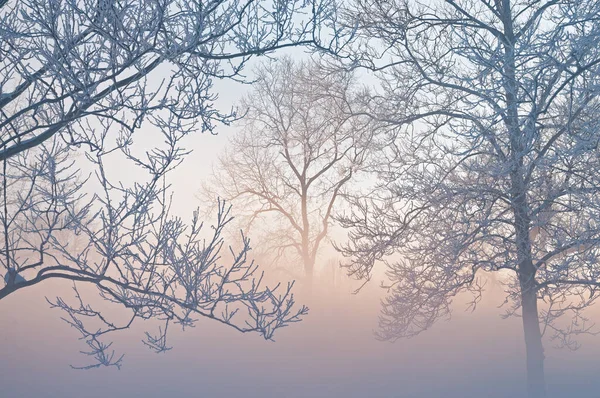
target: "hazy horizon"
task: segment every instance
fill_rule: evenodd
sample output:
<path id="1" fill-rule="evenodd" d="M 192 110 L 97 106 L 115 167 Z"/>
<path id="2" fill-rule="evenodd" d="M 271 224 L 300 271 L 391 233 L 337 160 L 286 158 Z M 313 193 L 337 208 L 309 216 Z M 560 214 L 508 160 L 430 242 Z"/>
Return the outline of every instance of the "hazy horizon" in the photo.
<path id="1" fill-rule="evenodd" d="M 162 354 L 151 353 L 140 341 L 147 323 L 137 321 L 131 329 L 116 336 L 114 348 L 125 355 L 123 369 L 107 368 L 74 371 L 69 365 L 84 365 L 90 359 L 77 353 L 84 346 L 73 329 L 59 319 L 59 311 L 49 309 L 42 295 L 69 294 L 69 283 L 48 282 L 10 296 L 0 304 L 2 360 L 0 364 L 0 379 L 5 397 L 186 397 L 190 396 L 227 397 L 241 395 L 249 397 L 321 397 L 482 398 L 525 397 L 525 361 L 521 322 L 519 318 L 500 319 L 501 290 L 498 285 L 492 286 L 475 312 L 466 311 L 466 298 L 456 300 L 452 320 L 439 322 L 416 338 L 399 340 L 394 343 L 377 341 L 373 333 L 377 326 L 379 299 L 385 293 L 374 281 L 356 295 L 350 293 L 357 283 L 345 283 L 337 289 L 328 284 L 317 284 L 311 300 L 299 293 L 298 301 L 309 305 L 310 311 L 303 321 L 279 331 L 273 343 L 253 334 L 240 334 L 228 327 L 201 319 L 195 327 L 182 332 L 172 327 L 169 339 L 172 350 Z M 598 337 L 586 336 L 579 351 L 553 349 L 545 338 L 549 397 L 566 397 L 589 396 L 600 387 L 598 379 L 600 347 Z"/>

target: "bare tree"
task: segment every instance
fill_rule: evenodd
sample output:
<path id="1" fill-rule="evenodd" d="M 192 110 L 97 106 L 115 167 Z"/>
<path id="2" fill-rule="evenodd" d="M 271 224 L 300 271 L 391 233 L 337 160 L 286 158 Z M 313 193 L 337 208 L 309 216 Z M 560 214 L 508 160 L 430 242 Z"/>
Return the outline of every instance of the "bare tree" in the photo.
<path id="1" fill-rule="evenodd" d="M 180 142 L 190 131 L 212 131 L 217 123 L 229 123 L 238 117 L 233 113 L 222 113 L 214 107 L 213 78 L 244 79 L 240 73 L 250 57 L 293 45 L 334 48 L 340 37 L 333 34 L 327 47 L 319 42 L 320 31 L 327 28 L 335 8 L 327 1 L 281 1 L 83 0 L 61 0 L 43 1 L 0 1 L 0 160 L 2 164 L 0 259 L 4 283 L 0 290 L 0 299 L 51 278 L 73 280 L 77 300 L 71 305 L 60 297 L 50 303 L 67 312 L 65 319 L 81 333 L 97 362 L 89 366 L 121 364 L 121 357 L 114 357 L 101 336 L 126 328 L 137 318 L 162 320 L 166 323 L 157 336 L 148 333 L 146 343 L 158 352 L 168 349 L 165 335 L 170 321 L 189 327 L 197 317 L 214 319 L 244 332 L 257 331 L 269 340 L 276 329 L 298 320 L 307 310 L 303 307 L 295 311 L 289 285 L 279 293 L 263 286 L 254 264 L 248 260 L 249 242 L 243 235 L 241 249 L 222 259 L 223 232 L 231 219 L 229 208 L 220 202 L 217 221 L 208 237 L 203 235 L 197 212 L 188 224 L 170 214 L 170 190 L 166 177 L 189 153 Z M 97 287 L 103 302 L 114 303 L 131 311 L 130 320 L 121 325 L 83 299 L 78 288 L 81 283 Z M 136 174 L 136 181 L 127 183 L 113 172 L 115 163 Z"/>
<path id="2" fill-rule="evenodd" d="M 353 178 L 362 165 L 370 136 L 366 118 L 352 115 L 357 99 L 356 80 L 352 74 L 337 75 L 313 60 L 298 62 L 287 58 L 265 65 L 257 71 L 257 82 L 252 93 L 242 102 L 241 107 L 247 111 L 243 125 L 231 143 L 229 150 L 219 161 L 211 190 L 235 203 L 237 207 L 248 210 L 248 229 L 260 220 L 269 234 L 267 244 L 280 255 L 290 251 L 301 259 L 306 277 L 311 281 L 320 245 L 328 235 L 333 210 L 345 185 Z"/>
<path id="3" fill-rule="evenodd" d="M 94 123 L 110 124 L 132 132 L 139 129 L 142 123 L 168 123 L 172 129 L 195 124 L 197 130 L 212 131 L 215 122 L 230 122 L 235 115 L 222 113 L 213 107 L 214 96 L 212 89 L 214 78 L 241 79 L 240 73 L 249 57 L 266 53 L 279 48 L 304 44 L 319 47 L 320 29 L 326 29 L 333 9 L 328 1 L 288 1 L 216 0 L 212 1 L 164 0 L 66 0 L 40 1 L 20 0 L 5 3 L 0 9 L 0 161 L 30 148 L 58 134 L 66 142 L 76 145 L 87 144 L 94 150 Z M 334 34 L 329 44 L 333 46 L 339 37 Z M 154 122 L 152 116 L 163 114 L 159 121 Z"/>
<path id="4" fill-rule="evenodd" d="M 0 251 L 0 265 L 4 271 L 4 285 L 0 290 L 0 300 L 21 290 L 49 279 L 64 279 L 72 281 L 76 299 L 72 303 L 60 297 L 49 301 L 52 307 L 61 308 L 66 314 L 64 320 L 79 331 L 90 349 L 86 353 L 96 360 L 83 368 L 121 366 L 122 356 L 116 356 L 104 339 L 106 334 L 129 328 L 136 318 L 162 320 L 164 324 L 157 334 L 146 333 L 145 345 L 158 352 L 168 351 L 167 336 L 168 326 L 174 322 L 184 327 L 193 326 L 199 318 L 208 318 L 230 326 L 242 332 L 257 332 L 270 340 L 275 330 L 299 319 L 308 310 L 304 307 L 295 310 L 291 284 L 278 293 L 282 289 L 262 287 L 262 276 L 256 274 L 257 266 L 247 258 L 250 247 L 249 239 L 241 235 L 242 248 L 236 251 L 231 246 L 229 256 L 223 254 L 223 231 L 231 221 L 230 208 L 220 201 L 216 222 L 206 234 L 196 211 L 189 225 L 169 214 L 170 200 L 163 172 L 178 156 L 168 150 L 140 165 L 150 170 L 146 181 L 138 181 L 131 186 L 110 183 L 104 164 L 114 150 L 128 151 L 122 146 L 95 151 L 93 161 L 97 167 L 96 180 L 102 188 L 90 197 L 85 192 L 88 180 L 82 178 L 76 162 L 70 160 L 76 153 L 56 137 L 33 149 L 21 153 L 3 161 L 1 210 L 0 216 L 2 247 Z M 83 285 L 95 286 L 104 304 L 92 305 L 83 299 L 79 286 Z M 118 322 L 123 316 L 110 310 L 105 303 L 116 304 L 129 312 L 127 320 Z"/>
<path id="5" fill-rule="evenodd" d="M 597 299 L 600 285 L 600 228 L 599 129 L 600 4 L 596 1 L 545 0 L 519 1 L 506 0 L 386 1 L 357 0 L 345 10 L 348 21 L 359 29 L 355 52 L 347 55 L 356 64 L 376 71 L 381 79 L 380 93 L 371 97 L 371 116 L 381 122 L 378 157 L 373 161 L 379 180 L 374 194 L 355 196 L 353 210 L 342 217 L 343 226 L 351 229 L 351 240 L 345 249 L 351 273 L 369 279 L 373 265 L 380 260 L 386 262 L 391 285 L 380 322 L 382 339 L 393 339 L 415 335 L 450 313 L 451 299 L 460 292 L 473 292 L 475 306 L 483 290 L 478 277 L 481 271 L 499 271 L 505 276 L 508 313 L 522 316 L 527 355 L 528 390 L 531 397 L 545 397 L 543 334 L 549 330 L 563 345 L 574 346 L 573 335 L 592 331 L 582 312 Z M 569 314 L 573 317 L 565 324 L 558 318 Z"/>

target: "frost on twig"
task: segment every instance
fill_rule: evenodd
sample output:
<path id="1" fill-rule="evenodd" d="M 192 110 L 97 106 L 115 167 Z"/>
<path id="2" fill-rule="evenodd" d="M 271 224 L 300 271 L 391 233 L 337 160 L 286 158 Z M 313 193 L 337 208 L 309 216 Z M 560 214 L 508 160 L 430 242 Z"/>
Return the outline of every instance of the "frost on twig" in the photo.
<path id="1" fill-rule="evenodd" d="M 121 365 L 121 358 L 102 340 L 110 333 L 126 328 L 136 319 L 157 319 L 166 323 L 158 332 L 147 333 L 145 343 L 156 351 L 167 351 L 167 325 L 191 326 L 199 318 L 210 318 L 244 332 L 255 331 L 270 339 L 276 329 L 298 320 L 306 308 L 295 309 L 290 285 L 270 289 L 263 285 L 255 264 L 246 257 L 251 247 L 246 236 L 239 243 L 225 244 L 222 235 L 231 218 L 229 206 L 219 202 L 217 221 L 209 232 L 195 214 L 189 223 L 171 215 L 171 193 L 166 177 L 191 151 L 180 144 L 188 134 L 200 131 L 213 132 L 216 125 L 238 119 L 235 111 L 222 112 L 215 108 L 214 79 L 246 80 L 242 72 L 249 59 L 288 46 L 308 45 L 334 51 L 341 39 L 332 29 L 333 39 L 323 45 L 321 27 L 331 26 L 331 2 L 248 0 L 207 1 L 185 0 L 82 0 L 48 1 L 0 1 L 0 275 L 0 299 L 51 278 L 73 280 L 76 300 L 52 299 L 52 305 L 65 311 L 64 319 L 80 333 L 97 365 Z M 77 289 L 83 284 L 96 286 L 100 298 L 128 309 L 131 317 L 124 324 L 111 320 L 107 313 L 84 300 Z M 114 175 L 115 164 L 136 176 L 133 183 Z"/>
<path id="2" fill-rule="evenodd" d="M 231 207 L 219 199 L 216 222 L 209 226 L 202 223 L 197 210 L 189 223 L 170 215 L 171 201 L 164 175 L 180 160 L 177 137 L 171 136 L 166 149 L 161 149 L 161 156 L 134 157 L 125 143 L 98 153 L 95 158 L 88 156 L 96 170 L 95 177 L 82 178 L 72 158 L 76 153 L 58 140 L 4 161 L 2 203 L 0 215 L 2 246 L 0 266 L 22 279 L 9 279 L 0 290 L 0 299 L 50 278 L 73 280 L 74 301 L 58 297 L 48 300 L 52 307 L 63 310 L 65 321 L 79 332 L 89 349 L 81 352 L 94 358 L 93 364 L 78 367 L 85 369 L 101 366 L 121 366 L 123 356 L 112 352 L 111 343 L 105 341 L 108 335 L 130 327 L 136 319 L 156 319 L 165 323 L 157 333 L 146 333 L 144 344 L 156 352 L 168 351 L 167 332 L 171 323 L 186 327 L 195 325 L 198 320 L 206 318 L 225 324 L 241 332 L 256 332 L 271 340 L 276 330 L 299 320 L 308 310 L 304 307 L 296 307 L 292 291 L 292 284 L 270 288 L 264 285 L 256 263 L 248 258 L 250 240 L 241 233 L 239 243 L 226 244 L 222 235 L 232 220 Z M 147 182 L 139 180 L 130 186 L 110 182 L 103 158 L 120 150 L 127 160 L 148 172 Z M 97 308 L 84 299 L 80 289 L 82 285 L 95 285 L 101 302 Z M 107 303 L 124 307 L 129 314 L 125 320 L 114 320 L 115 313 L 105 309 Z M 102 188 L 90 197 L 83 191 L 91 178 Z"/>

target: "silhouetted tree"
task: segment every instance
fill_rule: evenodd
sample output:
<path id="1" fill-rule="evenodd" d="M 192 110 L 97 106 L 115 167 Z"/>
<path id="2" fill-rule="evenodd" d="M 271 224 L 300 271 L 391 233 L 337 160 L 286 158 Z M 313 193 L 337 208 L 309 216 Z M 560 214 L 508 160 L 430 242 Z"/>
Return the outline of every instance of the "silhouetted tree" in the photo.
<path id="1" fill-rule="evenodd" d="M 241 127 L 217 165 L 212 185 L 208 189 L 229 200 L 238 207 L 248 211 L 248 228 L 252 228 L 258 219 L 268 232 L 267 244 L 278 254 L 290 251 L 301 259 L 305 274 L 311 282 L 317 256 L 322 242 L 328 235 L 332 214 L 342 191 L 362 166 L 370 137 L 368 118 L 353 115 L 360 97 L 353 74 L 336 74 L 314 60 L 297 61 L 286 58 L 262 66 L 257 71 L 257 79 L 252 92 L 241 104 L 246 113 Z"/>

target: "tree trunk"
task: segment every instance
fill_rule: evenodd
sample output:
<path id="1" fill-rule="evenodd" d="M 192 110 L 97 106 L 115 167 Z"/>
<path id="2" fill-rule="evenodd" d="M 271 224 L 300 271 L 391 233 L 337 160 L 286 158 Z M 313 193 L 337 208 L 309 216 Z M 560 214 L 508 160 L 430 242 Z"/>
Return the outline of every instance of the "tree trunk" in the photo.
<path id="1" fill-rule="evenodd" d="M 530 398 L 546 398 L 546 391 L 544 371 L 544 354 L 538 314 L 537 301 L 537 295 L 534 284 L 532 282 L 533 278 L 532 275 L 526 276 L 523 272 L 520 278 L 522 307 L 522 314 L 523 326 L 526 349 L 527 379 L 528 394 Z"/>
<path id="2" fill-rule="evenodd" d="M 529 398 L 546 398 L 546 393 L 544 371 L 544 355 L 538 313 L 537 299 L 536 272 L 532 259 L 530 236 L 530 221 L 526 210 L 528 206 L 525 199 L 525 193 L 513 196 L 515 215 L 516 239 L 518 263 L 518 275 L 520 287 L 523 326 L 526 349 L 527 386 Z M 517 181 L 516 187 L 521 186 L 519 177 L 515 177 L 512 181 Z M 516 191 L 525 192 L 521 188 Z"/>
<path id="3" fill-rule="evenodd" d="M 314 260 L 313 262 L 309 255 L 307 258 L 303 258 L 304 267 L 305 281 L 306 287 L 308 292 L 312 294 L 312 290 L 314 271 Z"/>
<path id="4" fill-rule="evenodd" d="M 518 265 L 518 275 L 520 287 L 523 326 L 526 349 L 527 384 L 529 398 L 546 398 L 546 393 L 544 371 L 544 355 L 538 313 L 537 299 L 536 270 L 532 258 L 530 235 L 530 220 L 527 212 L 528 206 L 522 180 L 519 174 L 513 174 L 513 197 Z"/>
<path id="5" fill-rule="evenodd" d="M 518 264 L 517 270 L 520 284 L 523 326 L 526 349 L 527 380 L 529 398 L 546 398 L 546 392 L 544 374 L 544 356 L 538 314 L 537 301 L 536 270 L 533 263 L 530 236 L 531 223 L 527 198 L 527 183 L 524 176 L 527 174 L 523 156 L 528 145 L 520 126 L 519 107 L 519 92 L 517 80 L 515 55 L 516 41 L 510 0 L 502 0 L 502 6 L 499 10 L 502 14 L 502 18 L 506 40 L 504 47 L 505 56 L 504 71 L 505 75 L 503 83 L 506 97 L 506 113 L 505 122 L 510 137 L 511 197 L 514 214 L 516 244 Z"/>
<path id="6" fill-rule="evenodd" d="M 304 267 L 306 289 L 309 294 L 312 294 L 313 274 L 314 262 L 311 257 L 310 252 L 310 234 L 309 232 L 310 226 L 308 218 L 308 196 L 307 191 L 308 187 L 305 181 L 303 179 L 302 184 L 301 206 L 302 226 L 301 241 L 302 247 L 302 259 Z M 302 177 L 305 178 L 305 170 Z"/>

